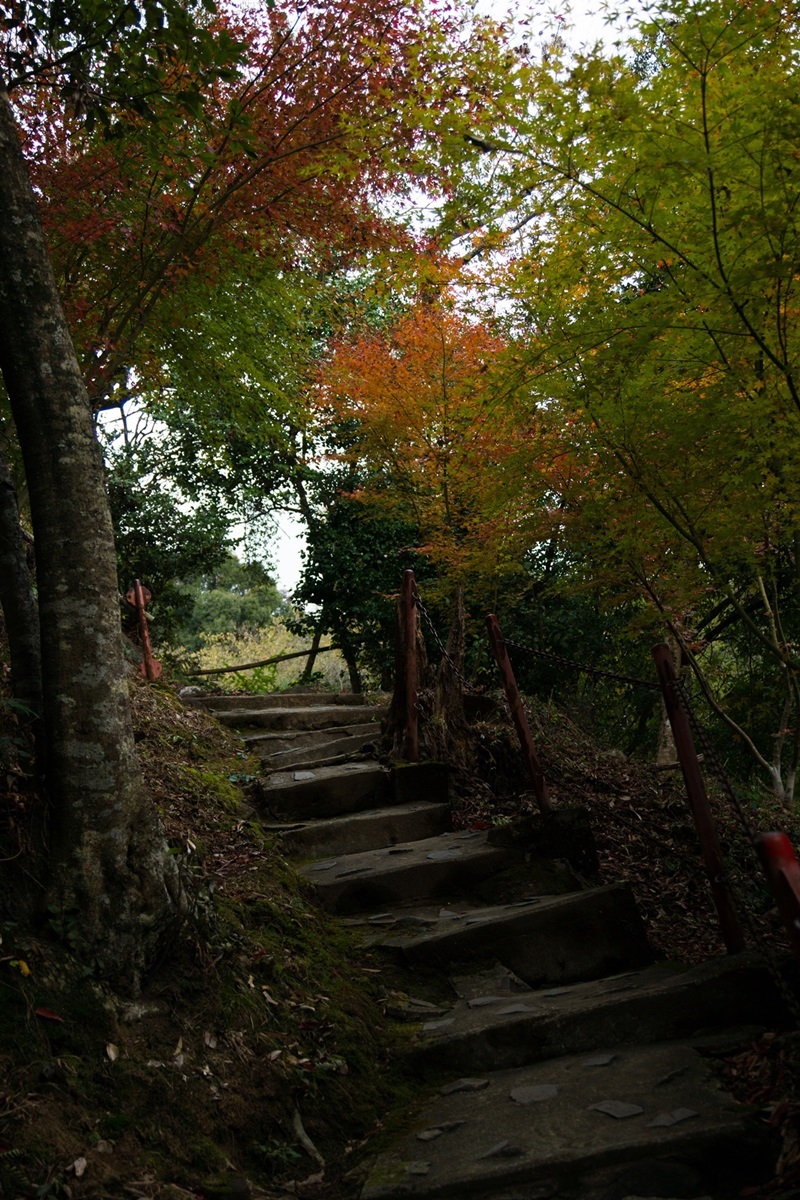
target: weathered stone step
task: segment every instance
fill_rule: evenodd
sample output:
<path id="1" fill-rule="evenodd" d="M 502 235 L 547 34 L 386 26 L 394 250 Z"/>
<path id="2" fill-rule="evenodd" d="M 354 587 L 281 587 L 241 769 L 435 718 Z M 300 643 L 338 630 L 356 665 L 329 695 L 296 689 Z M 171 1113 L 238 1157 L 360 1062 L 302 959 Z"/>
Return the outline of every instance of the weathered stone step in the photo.
<path id="1" fill-rule="evenodd" d="M 340 766 L 355 761 L 364 761 L 372 757 L 368 753 L 363 755 L 349 754 L 331 754 L 319 757 L 306 758 L 300 755 L 297 761 L 291 764 L 291 768 L 285 765 L 281 766 L 271 766 L 267 763 L 262 761 L 262 767 L 266 775 L 272 770 L 284 771 L 289 770 L 311 770 L 326 767 Z"/>
<path id="2" fill-rule="evenodd" d="M 571 986 L 537 990 L 499 985 L 494 980 L 458 1000 L 449 1012 L 422 1025 L 411 1053 L 429 1068 L 468 1072 L 512 1068 L 570 1053 L 585 1052 L 598 1045 L 664 1041 L 740 1025 L 780 1026 L 785 1020 L 785 1009 L 768 969 L 757 955 L 743 955 L 712 960 L 690 969 L 663 964 Z"/>
<path id="3" fill-rule="evenodd" d="M 316 706 L 344 705 L 353 706 L 367 704 L 367 699 L 363 694 L 351 693 L 317 692 L 299 692 L 257 694 L 235 695 L 186 696 L 186 702 L 198 707 L 203 707 L 213 712 L 239 710 L 237 709 L 256 710 L 276 708 L 304 708 Z"/>
<path id="4" fill-rule="evenodd" d="M 476 1074 L 451 1082 L 415 1119 L 411 1130 L 373 1164 L 360 1200 L 397 1200 L 401 1197 L 489 1200 L 616 1200 L 630 1196 L 723 1196 L 756 1180 L 764 1164 L 765 1134 L 753 1115 L 722 1089 L 705 1060 L 690 1044 L 673 1043 L 620 1049 L 612 1046 L 511 1071 Z"/>
<path id="5" fill-rule="evenodd" d="M 401 953 L 408 962 L 435 966 L 448 962 L 494 958 L 530 986 L 557 985 L 598 978 L 606 974 L 643 966 L 652 962 L 652 952 L 629 885 L 622 883 L 555 896 L 533 897 L 518 902 L 479 909 L 444 908 L 437 916 L 425 917 L 412 932 L 398 932 L 387 918 L 383 932 L 371 938 L 370 945 Z"/>
<path id="6" fill-rule="evenodd" d="M 299 857 L 311 858 L 326 855 L 344 855 L 392 846 L 400 842 L 408 842 L 431 838 L 451 828 L 451 810 L 448 804 L 423 801 L 373 810 L 297 825 L 268 827 L 270 831 L 280 835 L 282 848 L 286 853 Z"/>
<path id="7" fill-rule="evenodd" d="M 265 756 L 283 751 L 301 750 L 306 747 L 314 747 L 341 737 L 364 737 L 366 741 L 380 736 L 380 722 L 375 720 L 332 726 L 321 729 L 271 731 L 256 731 L 242 736 L 246 745 L 256 753 Z"/>
<path id="8" fill-rule="evenodd" d="M 279 730 L 302 730 L 331 728 L 350 722 L 364 723 L 369 720 L 377 720 L 385 715 L 386 709 L 377 707 L 329 704 L 310 707 L 279 707 L 258 709 L 251 706 L 217 711 L 215 715 L 221 723 L 238 728 L 245 732 L 256 729 Z"/>
<path id="9" fill-rule="evenodd" d="M 376 722 L 369 727 L 370 732 L 363 734 L 348 734 L 332 738 L 316 745 L 281 750 L 262 756 L 262 764 L 265 770 L 270 771 L 307 767 L 329 763 L 339 760 L 344 761 L 350 756 L 357 754 L 363 748 L 380 737 L 380 724 Z"/>
<path id="10" fill-rule="evenodd" d="M 513 848 L 490 846 L 485 832 L 469 832 L 448 834 L 378 850 L 346 855 L 340 858 L 313 862 L 302 868 L 302 872 L 315 886 L 319 901 L 329 910 L 340 913 L 351 913 L 413 900 L 461 893 L 522 857 L 521 852 Z"/>
<path id="11" fill-rule="evenodd" d="M 259 783 L 259 800 L 273 817 L 284 817 L 294 820 L 334 816 L 392 803 L 393 799 L 390 772 L 377 764 L 371 763 L 353 763 L 316 769 L 275 773 Z"/>

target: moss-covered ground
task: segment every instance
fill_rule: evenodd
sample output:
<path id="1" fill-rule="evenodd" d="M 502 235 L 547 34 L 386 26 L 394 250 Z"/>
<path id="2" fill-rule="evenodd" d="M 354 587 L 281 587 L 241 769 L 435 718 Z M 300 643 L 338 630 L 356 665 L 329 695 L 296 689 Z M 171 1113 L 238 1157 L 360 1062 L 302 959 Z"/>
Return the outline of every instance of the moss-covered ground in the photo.
<path id="1" fill-rule="evenodd" d="M 164 1197 L 285 1196 L 287 1187 L 310 1197 L 347 1197 L 358 1189 L 346 1176 L 392 1102 L 412 1094 L 393 1050 L 402 1036 L 384 1015 L 397 981 L 385 978 L 382 966 L 359 952 L 346 931 L 312 904 L 305 886 L 262 830 L 247 795 L 257 767 L 234 737 L 200 710 L 185 707 L 167 686 L 132 685 L 138 750 L 151 794 L 193 897 L 192 911 L 156 965 L 135 1002 L 113 995 L 94 978 L 78 952 L 45 927 L 33 934 L 6 918 L 0 948 L 0 1197 Z M 12 778 L 5 780 L 7 807 L 15 795 Z"/>

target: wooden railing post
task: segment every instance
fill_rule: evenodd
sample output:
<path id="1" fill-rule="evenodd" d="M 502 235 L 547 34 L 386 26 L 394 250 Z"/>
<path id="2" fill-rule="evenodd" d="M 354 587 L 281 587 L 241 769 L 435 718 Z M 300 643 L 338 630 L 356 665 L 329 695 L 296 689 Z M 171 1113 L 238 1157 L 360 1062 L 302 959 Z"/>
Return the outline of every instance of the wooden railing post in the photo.
<path id="1" fill-rule="evenodd" d="M 419 758 L 419 735 L 417 701 L 418 679 L 417 644 L 417 627 L 416 586 L 412 569 L 406 569 L 403 575 L 400 603 L 400 620 L 404 681 L 404 733 L 402 747 L 403 758 L 410 762 L 417 762 Z"/>
<path id="2" fill-rule="evenodd" d="M 135 579 L 133 586 L 126 594 L 125 598 L 128 604 L 135 609 L 136 613 L 139 636 L 143 654 L 143 662 L 141 666 L 141 671 L 145 678 L 150 681 L 158 680 L 162 673 L 162 665 L 152 654 L 147 618 L 145 607 L 152 597 L 150 591 L 142 585 L 139 579 Z"/>
<path id="3" fill-rule="evenodd" d="M 536 751 L 511 664 L 497 619 L 492 613 L 486 616 L 486 623 L 491 649 L 497 663 L 502 683 L 519 739 L 526 767 L 531 779 L 538 806 L 542 812 L 552 811 L 552 804 L 540 761 Z"/>
<path id="4" fill-rule="evenodd" d="M 728 953 L 736 953 L 744 948 L 745 940 L 730 894 L 724 882 L 724 862 L 687 716 L 679 702 L 675 690 L 676 675 L 670 647 L 664 642 L 653 646 L 652 652 L 686 787 L 688 799 L 709 880 L 723 939 Z"/>

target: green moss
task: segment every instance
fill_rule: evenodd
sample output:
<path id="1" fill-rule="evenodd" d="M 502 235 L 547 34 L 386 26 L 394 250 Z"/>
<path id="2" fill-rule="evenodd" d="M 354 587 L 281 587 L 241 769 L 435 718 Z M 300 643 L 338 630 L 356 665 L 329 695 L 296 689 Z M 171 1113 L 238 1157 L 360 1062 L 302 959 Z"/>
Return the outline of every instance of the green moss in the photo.
<path id="1" fill-rule="evenodd" d="M 402 1184 L 407 1184 L 408 1178 L 407 1164 L 401 1160 L 394 1160 L 384 1159 L 377 1162 L 372 1166 L 369 1177 L 371 1187 L 375 1189 L 384 1188 L 388 1189 L 396 1187 Z"/>
<path id="2" fill-rule="evenodd" d="M 132 1126 L 132 1119 L 129 1114 L 115 1113 L 109 1113 L 102 1120 L 100 1126 L 101 1136 L 108 1139 L 114 1139 L 119 1137 Z"/>
<path id="3" fill-rule="evenodd" d="M 190 1161 L 192 1166 L 202 1173 L 219 1171 L 225 1167 L 227 1160 L 227 1154 L 210 1137 L 200 1137 L 192 1145 L 190 1151 Z"/>
<path id="4" fill-rule="evenodd" d="M 207 803 L 219 805 L 227 813 L 237 813 L 241 805 L 241 793 L 239 789 L 220 768 L 183 766 L 183 775 L 187 786 L 204 798 Z"/>

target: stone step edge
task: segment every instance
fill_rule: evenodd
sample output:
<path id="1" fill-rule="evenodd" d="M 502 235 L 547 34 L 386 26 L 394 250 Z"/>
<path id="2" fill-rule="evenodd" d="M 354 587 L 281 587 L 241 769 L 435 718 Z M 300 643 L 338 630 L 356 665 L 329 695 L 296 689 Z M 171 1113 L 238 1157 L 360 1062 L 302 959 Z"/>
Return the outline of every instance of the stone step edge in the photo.
<path id="1" fill-rule="evenodd" d="M 698 1037 L 706 1031 L 742 1026 L 780 1028 L 790 1019 L 770 971 L 758 954 L 750 954 L 715 960 L 668 974 L 664 964 L 566 987 L 510 990 L 493 1004 L 460 1000 L 449 1010 L 418 1024 L 406 1051 L 410 1061 L 443 1069 L 470 1064 L 470 1069 L 508 1069 L 566 1054 L 586 1052 L 599 1043 L 614 1040 L 617 1045 Z"/>

